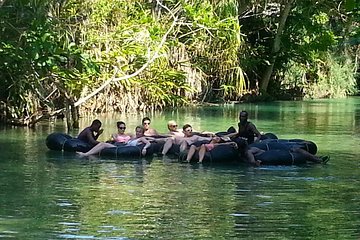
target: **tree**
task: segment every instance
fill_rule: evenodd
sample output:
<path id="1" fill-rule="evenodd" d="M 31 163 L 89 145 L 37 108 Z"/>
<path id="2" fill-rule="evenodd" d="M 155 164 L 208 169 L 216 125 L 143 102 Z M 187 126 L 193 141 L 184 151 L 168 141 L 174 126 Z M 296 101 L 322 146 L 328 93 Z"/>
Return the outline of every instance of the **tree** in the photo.
<path id="1" fill-rule="evenodd" d="M 280 18 L 274 40 L 272 46 L 269 63 L 265 70 L 265 71 L 262 78 L 260 86 L 260 90 L 263 92 L 267 92 L 268 85 L 272 74 L 275 62 L 280 51 L 280 48 L 281 40 L 287 19 L 291 10 L 294 0 L 288 0 L 282 7 L 282 9 L 280 13 Z"/>

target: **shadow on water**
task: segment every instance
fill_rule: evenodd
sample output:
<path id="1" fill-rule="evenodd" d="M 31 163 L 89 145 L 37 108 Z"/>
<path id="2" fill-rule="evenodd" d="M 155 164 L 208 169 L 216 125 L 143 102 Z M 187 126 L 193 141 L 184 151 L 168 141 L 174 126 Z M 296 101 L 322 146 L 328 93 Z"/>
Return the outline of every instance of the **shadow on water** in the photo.
<path id="1" fill-rule="evenodd" d="M 145 164 L 150 164 L 153 159 L 153 157 L 151 156 L 143 158 L 139 158 L 135 157 L 131 158 L 121 158 L 115 159 L 112 157 L 101 157 L 94 155 L 95 156 L 82 157 L 74 152 L 59 151 L 55 151 L 49 150 L 46 153 L 46 158 L 48 162 L 59 163 L 73 162 L 83 164 L 107 163 L 124 163 Z"/>

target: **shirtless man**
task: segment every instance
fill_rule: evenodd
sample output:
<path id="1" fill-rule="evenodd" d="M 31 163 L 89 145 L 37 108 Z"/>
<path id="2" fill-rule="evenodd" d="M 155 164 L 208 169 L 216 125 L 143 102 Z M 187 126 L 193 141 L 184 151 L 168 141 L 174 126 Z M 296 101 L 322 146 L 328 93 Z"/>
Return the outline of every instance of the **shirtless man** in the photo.
<path id="1" fill-rule="evenodd" d="M 245 111 L 241 111 L 239 115 L 238 132 L 226 135 L 227 137 L 231 137 L 233 139 L 239 138 L 244 139 L 246 140 L 248 144 L 259 141 L 261 137 L 261 133 L 258 131 L 256 127 L 252 122 L 248 121 L 248 113 Z"/>
<path id="2" fill-rule="evenodd" d="M 180 151 L 183 151 L 187 149 L 188 147 L 196 142 L 205 141 L 211 141 L 212 137 L 205 137 L 194 134 L 193 135 L 193 130 L 191 125 L 189 124 L 185 124 L 183 127 L 184 138 L 182 140 L 180 144 Z"/>
<path id="3" fill-rule="evenodd" d="M 172 136 L 179 137 L 184 137 L 184 133 L 180 130 L 177 129 L 178 125 L 177 125 L 176 121 L 172 120 L 168 122 L 167 125 L 169 131 L 168 134 Z"/>
<path id="4" fill-rule="evenodd" d="M 162 155 L 166 155 L 167 153 L 173 145 L 174 144 L 180 144 L 181 139 L 184 137 L 184 133 L 176 128 L 179 126 L 177 125 L 176 121 L 172 120 L 167 123 L 167 127 L 169 131 L 167 134 L 170 137 L 166 138 L 164 146 L 163 145 Z"/>
<path id="5" fill-rule="evenodd" d="M 142 125 L 145 131 L 144 134 L 146 136 L 153 136 L 158 135 L 158 132 L 154 129 L 150 127 L 151 121 L 149 117 L 144 117 L 142 120 Z"/>
<path id="6" fill-rule="evenodd" d="M 132 137 L 127 139 L 124 146 L 136 146 L 141 144 L 145 144 L 145 145 L 142 150 L 141 154 L 144 156 L 146 155 L 147 151 L 151 144 L 144 136 L 144 130 L 142 126 L 137 126 L 135 129 L 135 136 Z M 78 152 L 76 153 L 80 155 L 80 156 L 85 157 L 96 154 L 100 153 L 103 149 L 117 147 L 114 145 L 109 143 L 103 142 L 99 142 L 99 143 L 87 152 L 86 153 Z M 123 123 L 118 125 L 126 125 L 122 122 L 120 123 Z"/>
<path id="7" fill-rule="evenodd" d="M 91 145 L 91 147 L 93 147 L 99 143 L 99 141 L 97 141 L 98 137 L 103 133 L 103 129 L 101 129 L 101 126 L 102 124 L 100 120 L 96 119 L 97 120 L 94 120 L 90 126 L 85 128 L 78 136 L 77 138 Z"/>
<path id="8" fill-rule="evenodd" d="M 168 138 L 163 148 L 162 155 L 164 155 L 169 151 L 173 144 L 177 144 L 180 145 L 180 151 L 184 151 L 185 150 L 192 144 L 199 141 L 209 141 L 213 138 L 209 137 L 204 137 L 197 135 L 193 134 L 193 130 L 191 125 L 187 124 L 184 125 L 182 133 L 179 132 L 179 130 L 173 130 L 169 128 L 169 124 L 168 123 L 168 127 L 170 131 L 169 133 L 174 135 L 174 137 Z M 173 129 L 176 129 L 177 125 L 170 125 L 170 127 L 173 127 Z"/>

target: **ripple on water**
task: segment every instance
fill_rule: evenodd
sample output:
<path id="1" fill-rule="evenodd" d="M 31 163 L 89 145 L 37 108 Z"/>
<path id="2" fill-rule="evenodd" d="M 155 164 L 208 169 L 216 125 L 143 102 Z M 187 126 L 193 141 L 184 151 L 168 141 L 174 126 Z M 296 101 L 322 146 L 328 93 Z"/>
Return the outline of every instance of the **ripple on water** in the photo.
<path id="1" fill-rule="evenodd" d="M 59 222 L 60 225 L 71 226 L 78 226 L 82 224 L 75 222 L 74 222 Z"/>
<path id="2" fill-rule="evenodd" d="M 247 213 L 233 213 L 231 214 L 230 215 L 230 216 L 239 217 L 248 217 L 251 215 Z"/>
<path id="3" fill-rule="evenodd" d="M 105 214 L 114 215 L 121 215 L 132 214 L 134 213 L 130 211 L 120 210 L 111 210 L 109 211 Z"/>
<path id="4" fill-rule="evenodd" d="M 98 239 L 97 237 L 88 235 L 82 235 L 66 234 L 59 234 L 58 236 L 59 238 L 70 239 Z"/>

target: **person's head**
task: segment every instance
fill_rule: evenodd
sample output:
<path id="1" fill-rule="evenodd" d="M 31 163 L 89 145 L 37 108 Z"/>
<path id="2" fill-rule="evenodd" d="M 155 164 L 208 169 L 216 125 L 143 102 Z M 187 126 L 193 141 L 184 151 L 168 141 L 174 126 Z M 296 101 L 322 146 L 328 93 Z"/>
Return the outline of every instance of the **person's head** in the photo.
<path id="1" fill-rule="evenodd" d="M 126 124 L 122 121 L 119 121 L 116 123 L 118 130 L 119 133 L 124 133 L 124 132 L 126 128 Z"/>
<path id="2" fill-rule="evenodd" d="M 144 135 L 145 129 L 141 126 L 137 126 L 135 129 L 135 133 L 137 138 L 143 137 Z"/>
<path id="3" fill-rule="evenodd" d="M 183 127 L 183 132 L 185 136 L 191 136 L 192 134 L 192 126 L 189 124 L 185 124 Z"/>
<path id="4" fill-rule="evenodd" d="M 239 115 L 239 119 L 241 124 L 245 124 L 247 122 L 248 118 L 248 112 L 244 111 L 241 111 Z"/>
<path id="5" fill-rule="evenodd" d="M 149 129 L 151 121 L 149 117 L 144 117 L 142 120 L 142 126 L 143 126 L 145 130 Z"/>
<path id="6" fill-rule="evenodd" d="M 212 138 L 212 142 L 214 143 L 218 143 L 222 142 L 222 138 L 217 136 L 215 136 Z"/>
<path id="7" fill-rule="evenodd" d="M 102 124 L 100 120 L 97 119 L 93 121 L 90 127 L 91 130 L 97 132 L 100 130 Z"/>
<path id="8" fill-rule="evenodd" d="M 167 128 L 168 126 L 169 131 L 177 131 L 177 129 L 178 125 L 177 125 L 176 121 L 172 120 L 167 123 Z"/>

